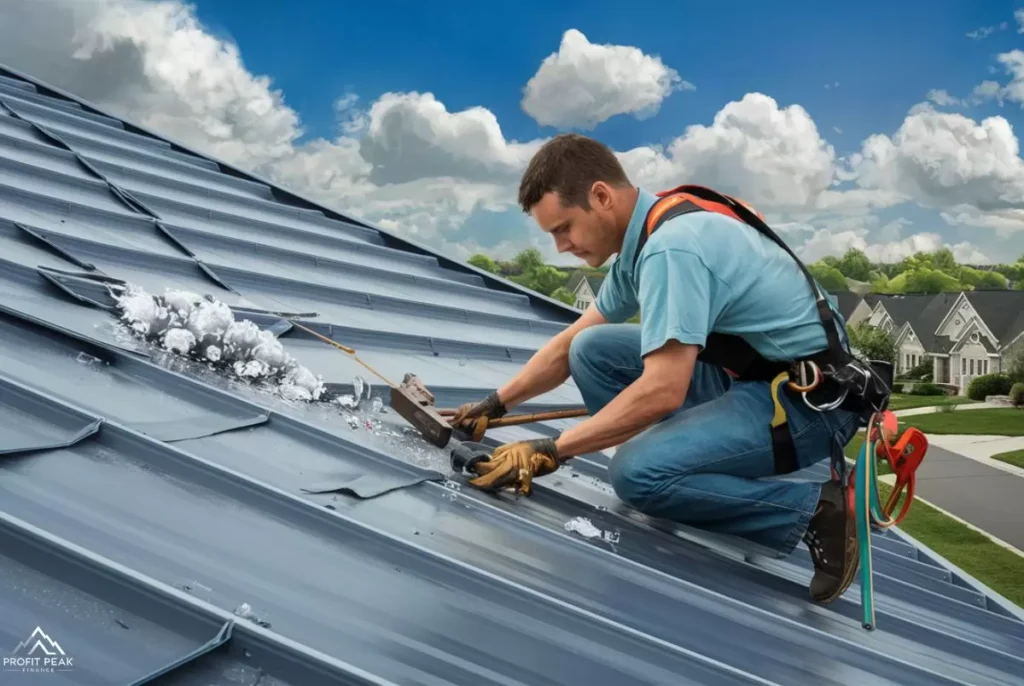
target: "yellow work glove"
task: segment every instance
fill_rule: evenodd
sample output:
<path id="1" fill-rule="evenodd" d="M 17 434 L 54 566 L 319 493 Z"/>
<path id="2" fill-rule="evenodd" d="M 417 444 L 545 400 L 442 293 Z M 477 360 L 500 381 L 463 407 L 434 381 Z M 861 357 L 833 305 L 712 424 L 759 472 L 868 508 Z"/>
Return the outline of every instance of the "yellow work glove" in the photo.
<path id="1" fill-rule="evenodd" d="M 469 481 L 472 486 L 485 490 L 499 490 L 505 488 L 512 488 L 526 496 L 531 495 L 533 478 L 549 474 L 557 470 L 560 465 L 557 448 L 553 439 L 544 438 L 506 444 L 497 448 L 487 462 L 482 461 L 475 464 L 473 469 L 479 476 Z"/>
<path id="2" fill-rule="evenodd" d="M 461 429 L 471 435 L 471 440 L 475 442 L 481 441 L 488 426 L 488 420 L 504 416 L 507 411 L 495 390 L 480 402 L 468 402 L 458 407 L 449 423 L 453 426 Z"/>

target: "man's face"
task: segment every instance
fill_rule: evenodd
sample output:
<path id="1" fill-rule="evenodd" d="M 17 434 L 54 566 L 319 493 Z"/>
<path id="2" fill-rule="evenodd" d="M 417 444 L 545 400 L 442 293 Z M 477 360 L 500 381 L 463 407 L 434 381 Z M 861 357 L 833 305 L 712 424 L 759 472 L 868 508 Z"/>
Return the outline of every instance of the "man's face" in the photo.
<path id="1" fill-rule="evenodd" d="M 552 192 L 547 194 L 531 209 L 531 215 L 543 231 L 551 235 L 559 252 L 567 252 L 584 261 L 593 268 L 604 264 L 610 256 L 619 250 L 620 246 L 615 244 L 614 215 L 610 208 L 610 199 L 603 197 L 600 188 L 597 193 L 591 193 L 590 211 L 576 206 L 569 207 L 562 204 L 561 197 Z"/>

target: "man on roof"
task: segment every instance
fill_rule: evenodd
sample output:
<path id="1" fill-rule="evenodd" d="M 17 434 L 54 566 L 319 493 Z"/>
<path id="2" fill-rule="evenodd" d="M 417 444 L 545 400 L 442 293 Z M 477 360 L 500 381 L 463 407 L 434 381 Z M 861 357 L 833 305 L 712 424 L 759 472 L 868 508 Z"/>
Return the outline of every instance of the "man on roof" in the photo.
<path id="1" fill-rule="evenodd" d="M 725 195 L 669 193 L 663 197 L 632 185 L 612 150 L 590 138 L 573 134 L 554 137 L 535 154 L 521 180 L 518 202 L 557 246 L 596 268 L 617 255 L 594 301 L 573 324 L 546 343 L 511 380 L 482 400 L 459 407 L 452 423 L 472 430 L 572 378 L 591 416 L 556 437 L 502 444 L 487 461 L 476 464 L 473 485 L 483 489 L 513 488 L 529 496 L 533 479 L 553 472 L 569 458 L 616 447 L 607 475 L 619 499 L 647 515 L 747 539 L 786 555 L 805 540 L 815 569 L 809 593 L 818 602 L 831 602 L 849 587 L 858 564 L 855 516 L 849 492 L 835 474 L 827 483 L 766 479 L 841 455 L 864 413 L 834 401 L 839 393 L 820 371 L 830 367 L 845 336 L 844 322 L 812 288 L 809 275 L 794 256 L 750 224 L 764 219 Z M 817 382 L 804 399 L 801 391 Z M 627 323 L 638 312 L 640 324 Z"/>

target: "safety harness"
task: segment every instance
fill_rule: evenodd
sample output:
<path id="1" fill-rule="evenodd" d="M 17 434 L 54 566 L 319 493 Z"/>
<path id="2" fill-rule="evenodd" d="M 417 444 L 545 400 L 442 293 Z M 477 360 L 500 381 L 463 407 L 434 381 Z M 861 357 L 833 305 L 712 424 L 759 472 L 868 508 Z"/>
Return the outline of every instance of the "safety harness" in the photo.
<path id="1" fill-rule="evenodd" d="M 893 443 L 897 428 L 896 417 L 887 409 L 893 380 L 893 365 L 880 361 L 863 362 L 841 344 L 833 311 L 823 292 L 802 262 L 765 222 L 763 216 L 741 201 L 700 185 L 684 185 L 658 193 L 659 199 L 650 207 L 633 258 L 634 271 L 640 253 L 652 233 L 671 218 L 693 212 L 716 212 L 746 223 L 781 247 L 796 261 L 814 293 L 819 318 L 826 333 L 827 347 L 810 357 L 792 360 L 768 360 L 740 336 L 711 332 L 697 360 L 722 367 L 738 381 L 769 381 L 775 410 L 770 426 L 776 474 L 786 474 L 798 469 L 795 448 L 784 407 L 779 399 L 784 381 L 787 389 L 799 393 L 810 408 L 822 413 L 839 407 L 855 412 L 867 430 L 865 443 L 853 472 L 857 477 L 855 489 L 849 489 L 849 507 L 855 511 L 860 549 L 863 627 L 875 628 L 871 563 L 870 524 L 885 528 L 899 523 L 905 517 L 913 499 L 914 475 L 927 450 L 927 441 L 921 432 L 911 427 Z M 879 504 L 876 461 L 886 458 L 896 476 L 895 488 L 885 506 Z M 848 480 L 844 447 L 834 442 L 831 458 L 833 475 L 846 487 Z M 903 491 L 907 494 L 899 514 L 893 519 L 892 513 Z"/>
<path id="2" fill-rule="evenodd" d="M 674 217 L 694 212 L 713 212 L 732 217 L 752 227 L 781 247 L 796 261 L 810 286 L 815 297 L 817 311 L 826 335 L 827 348 L 809 357 L 793 360 L 774 360 L 766 358 L 740 336 L 712 331 L 697 359 L 721 367 L 740 381 L 770 381 L 775 411 L 770 427 L 776 474 L 788 474 L 798 469 L 797 456 L 785 409 L 779 398 L 784 380 L 788 389 L 803 395 L 804 402 L 817 411 L 825 411 L 839 407 L 857 412 L 865 424 L 872 413 L 886 410 L 892 380 L 885 363 L 865 363 L 857 359 L 840 341 L 835 315 L 825 295 L 802 262 L 785 243 L 765 222 L 762 216 L 742 201 L 702 186 L 684 185 L 656 194 L 660 197 L 649 210 L 633 258 L 634 268 L 649 237 L 661 226 Z"/>

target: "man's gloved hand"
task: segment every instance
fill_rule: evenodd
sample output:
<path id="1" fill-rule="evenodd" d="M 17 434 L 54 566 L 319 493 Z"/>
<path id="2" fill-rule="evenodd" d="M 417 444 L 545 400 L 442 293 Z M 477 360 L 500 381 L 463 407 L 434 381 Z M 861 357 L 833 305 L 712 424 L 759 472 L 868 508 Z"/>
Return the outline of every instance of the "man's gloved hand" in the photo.
<path id="1" fill-rule="evenodd" d="M 500 418 L 508 412 L 499 399 L 498 392 L 494 391 L 481 401 L 477 402 L 469 402 L 459 406 L 450 421 L 451 425 L 459 428 L 471 434 L 471 440 L 477 442 L 481 441 L 487 428 L 489 419 Z"/>
<path id="2" fill-rule="evenodd" d="M 499 490 L 505 488 L 513 488 L 528 496 L 532 493 L 532 478 L 552 473 L 558 469 L 560 462 L 554 439 L 544 438 L 502 445 L 495 450 L 490 460 L 476 463 L 473 468 L 480 476 L 470 480 L 470 484 L 483 490 Z"/>

